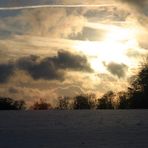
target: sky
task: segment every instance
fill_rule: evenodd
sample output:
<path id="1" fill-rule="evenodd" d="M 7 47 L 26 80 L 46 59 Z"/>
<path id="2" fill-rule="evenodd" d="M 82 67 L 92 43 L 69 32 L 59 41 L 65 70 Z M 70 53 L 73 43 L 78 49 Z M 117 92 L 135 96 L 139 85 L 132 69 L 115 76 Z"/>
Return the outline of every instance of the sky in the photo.
<path id="1" fill-rule="evenodd" d="M 2 96 L 25 100 L 27 103 L 31 103 L 40 98 L 45 99 L 54 104 L 55 100 L 60 96 L 72 96 L 85 93 L 94 93 L 99 96 L 110 90 L 116 91 L 121 91 L 126 89 L 132 76 L 135 75 L 142 59 L 147 56 L 148 50 L 148 44 L 147 40 L 148 32 L 148 0 L 84 0 L 82 1 L 76 0 L 0 0 L 0 96 Z"/>

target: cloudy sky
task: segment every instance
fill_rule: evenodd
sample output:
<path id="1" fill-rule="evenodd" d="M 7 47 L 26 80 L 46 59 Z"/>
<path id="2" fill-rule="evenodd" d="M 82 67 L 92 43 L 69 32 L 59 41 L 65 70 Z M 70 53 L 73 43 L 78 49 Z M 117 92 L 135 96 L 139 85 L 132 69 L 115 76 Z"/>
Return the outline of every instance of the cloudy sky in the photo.
<path id="1" fill-rule="evenodd" d="M 136 73 L 139 64 L 143 57 L 147 55 L 148 49 L 148 44 L 147 40 L 148 32 L 148 0 L 84 0 L 80 2 L 79 0 L 0 0 L 0 96 L 5 96 L 25 100 L 29 103 L 40 98 L 44 98 L 53 103 L 58 96 L 71 96 L 82 93 L 88 93 L 92 92 L 100 95 L 109 90 L 113 90 L 118 91 L 126 89 L 129 80 L 132 75 Z"/>

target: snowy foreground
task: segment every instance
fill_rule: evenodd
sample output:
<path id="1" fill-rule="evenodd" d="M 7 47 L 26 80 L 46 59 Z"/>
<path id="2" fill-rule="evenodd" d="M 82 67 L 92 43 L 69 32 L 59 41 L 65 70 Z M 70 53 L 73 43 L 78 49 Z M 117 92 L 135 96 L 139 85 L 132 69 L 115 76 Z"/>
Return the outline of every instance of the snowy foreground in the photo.
<path id="1" fill-rule="evenodd" d="M 81 111 L 0 111 L 0 148 L 148 148 L 148 110 L 106 110 L 90 111 L 85 110 Z"/>

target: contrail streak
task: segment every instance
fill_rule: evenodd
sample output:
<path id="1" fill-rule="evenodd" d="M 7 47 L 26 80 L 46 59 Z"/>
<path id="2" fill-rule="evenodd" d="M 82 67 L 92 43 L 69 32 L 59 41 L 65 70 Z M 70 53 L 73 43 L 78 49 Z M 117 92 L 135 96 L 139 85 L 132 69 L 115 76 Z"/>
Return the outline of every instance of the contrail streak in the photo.
<path id="1" fill-rule="evenodd" d="M 44 8 L 77 8 L 81 7 L 79 8 L 84 7 L 111 7 L 116 5 L 112 4 L 101 4 L 99 5 L 39 5 L 25 6 L 10 7 L 0 7 L 0 11 L 9 10 L 16 10 L 29 9 Z"/>

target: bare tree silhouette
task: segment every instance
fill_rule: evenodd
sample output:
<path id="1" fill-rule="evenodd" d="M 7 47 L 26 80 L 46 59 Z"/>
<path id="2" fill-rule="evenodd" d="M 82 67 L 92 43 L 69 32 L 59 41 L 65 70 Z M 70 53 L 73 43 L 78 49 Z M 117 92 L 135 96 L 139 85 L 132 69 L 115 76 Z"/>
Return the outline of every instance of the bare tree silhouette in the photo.
<path id="1" fill-rule="evenodd" d="M 89 99 L 91 98 L 87 95 L 79 95 L 75 97 L 74 98 L 73 109 L 92 109 L 94 104 L 92 99 Z"/>
<path id="2" fill-rule="evenodd" d="M 39 100 L 41 101 L 38 101 L 34 102 L 34 103 L 31 107 L 31 109 L 36 110 L 45 110 L 52 109 L 52 108 L 51 104 L 46 102 L 45 100 L 41 99 Z"/>
<path id="3" fill-rule="evenodd" d="M 66 96 L 62 97 L 59 97 L 58 100 L 58 104 L 57 109 L 66 110 L 66 109 L 70 109 L 70 98 Z"/>
<path id="4" fill-rule="evenodd" d="M 132 81 L 131 86 L 128 91 L 129 95 L 129 104 L 130 108 L 148 108 L 148 62 L 147 60 L 144 64 L 142 64 L 141 68 L 135 79 Z M 148 60 L 148 58 L 146 59 Z"/>
<path id="5" fill-rule="evenodd" d="M 148 58 L 145 59 L 147 60 L 143 63 L 142 63 L 139 71 L 137 75 L 136 74 L 130 83 L 130 88 L 129 86 L 127 92 L 125 92 L 119 95 L 119 101 L 118 108 L 122 109 L 126 108 L 129 109 L 127 108 L 134 109 L 144 109 L 148 108 Z"/>
<path id="6" fill-rule="evenodd" d="M 21 110 L 27 108 L 25 106 L 25 102 L 22 100 L 14 100 L 10 98 L 0 97 L 0 110 Z"/>
<path id="7" fill-rule="evenodd" d="M 114 109 L 113 103 L 113 99 L 115 95 L 113 91 L 108 91 L 108 92 L 104 94 L 101 98 L 98 99 L 97 108 L 98 109 Z"/>

